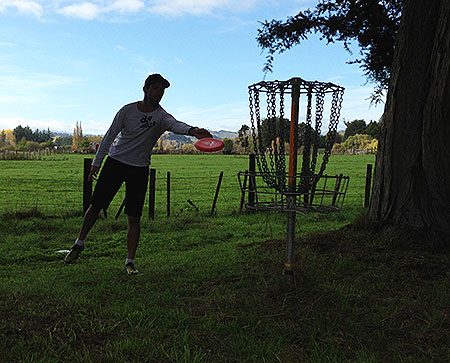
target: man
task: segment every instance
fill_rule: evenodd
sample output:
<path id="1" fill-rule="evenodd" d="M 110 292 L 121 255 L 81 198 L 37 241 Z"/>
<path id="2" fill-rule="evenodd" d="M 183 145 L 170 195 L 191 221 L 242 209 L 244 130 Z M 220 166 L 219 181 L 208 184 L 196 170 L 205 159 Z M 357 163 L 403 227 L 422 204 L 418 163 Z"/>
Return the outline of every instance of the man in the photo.
<path id="1" fill-rule="evenodd" d="M 160 136 L 167 130 L 180 134 L 184 134 L 194 136 L 199 139 L 212 136 L 207 130 L 190 126 L 177 120 L 163 109 L 159 104 L 167 87 L 171 86 L 169 82 L 159 74 L 152 74 L 146 80 L 143 88 L 144 94 L 144 99 L 124 106 L 117 113 L 112 124 L 103 139 L 98 149 L 88 176 L 89 180 L 93 180 L 100 169 L 104 157 L 108 155 L 100 174 L 93 194 L 91 203 L 85 214 L 79 234 L 74 245 L 65 258 L 65 263 L 71 263 L 76 260 L 84 248 L 84 242 L 87 235 L 95 223 L 100 211 L 107 208 L 118 191 L 124 181 L 126 185 L 126 196 L 125 213 L 128 217 L 127 247 L 128 251 L 125 267 L 127 274 L 131 275 L 139 273 L 134 264 L 135 253 L 139 242 L 140 230 L 140 221 L 147 188 L 152 149 Z"/>

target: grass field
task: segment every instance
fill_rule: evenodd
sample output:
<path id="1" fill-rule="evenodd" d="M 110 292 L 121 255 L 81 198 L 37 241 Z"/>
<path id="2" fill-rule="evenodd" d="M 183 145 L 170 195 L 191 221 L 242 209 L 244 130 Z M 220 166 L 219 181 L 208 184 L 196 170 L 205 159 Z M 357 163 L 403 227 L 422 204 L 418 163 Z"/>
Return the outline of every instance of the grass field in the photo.
<path id="1" fill-rule="evenodd" d="M 202 155 L 154 155 L 152 167 L 156 169 L 156 214 L 166 215 L 166 186 L 167 172 L 171 172 L 171 208 L 174 215 L 180 214 L 180 210 L 186 211 L 192 208 L 186 202 L 188 198 L 205 213 L 210 211 L 221 170 L 224 174 L 217 205 L 217 212 L 227 214 L 239 207 L 240 193 L 237 172 L 248 170 L 248 156 Z M 52 155 L 43 160 L 27 161 L 1 161 L 0 212 L 14 212 L 32 208 L 36 208 L 45 214 L 58 215 L 82 211 L 83 159 L 87 156 L 77 155 Z M 351 207 L 362 206 L 365 177 L 365 167 L 367 163 L 374 163 L 374 156 L 349 156 L 337 155 L 332 157 L 326 171 L 330 175 L 342 174 L 350 176 L 350 185 L 346 205 Z M 115 214 L 119 208 L 124 196 L 122 189 L 113 202 L 109 212 Z"/>
<path id="2" fill-rule="evenodd" d="M 427 252 L 416 246 L 399 244 L 389 235 L 378 235 L 364 227 L 362 205 L 366 164 L 375 161 L 371 156 L 332 156 L 328 174 L 350 175 L 350 186 L 343 210 L 339 213 L 298 215 L 294 283 L 286 283 L 281 275 L 284 255 L 285 217 L 282 213 L 257 212 L 238 212 L 239 202 L 236 171 L 248 169 L 246 157 L 155 155 L 153 165 L 163 181 L 168 169 L 174 179 L 174 214 L 169 218 L 165 217 L 163 186 L 155 220 L 143 219 L 141 241 L 136 262 L 142 274 L 129 278 L 124 272 L 126 218 L 101 218 L 93 229 L 80 259 L 74 265 L 64 265 L 61 250 L 71 247 L 80 225 L 82 157 L 76 155 L 43 161 L 0 162 L 2 184 L 0 226 L 0 305 L 0 361 L 11 362 L 387 362 L 450 361 L 450 302 L 449 256 Z M 219 172 L 224 170 L 224 180 L 215 216 L 208 215 Z M 199 213 L 185 204 L 187 197 L 199 204 Z M 209 178 L 211 185 L 199 183 Z M 113 211 L 121 200 L 119 195 Z M 60 207 L 64 197 L 67 205 Z"/>

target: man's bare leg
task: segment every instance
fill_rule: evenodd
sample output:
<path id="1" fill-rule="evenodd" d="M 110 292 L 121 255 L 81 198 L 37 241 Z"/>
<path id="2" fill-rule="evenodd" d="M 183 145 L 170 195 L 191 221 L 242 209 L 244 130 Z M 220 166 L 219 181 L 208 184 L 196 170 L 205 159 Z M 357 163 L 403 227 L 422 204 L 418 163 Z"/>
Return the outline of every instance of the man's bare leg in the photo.
<path id="1" fill-rule="evenodd" d="M 95 223 L 98 217 L 100 211 L 92 206 L 93 205 L 90 205 L 85 214 L 82 225 L 78 237 L 78 239 L 84 241 L 87 236 L 87 235 Z"/>
<path id="2" fill-rule="evenodd" d="M 128 255 L 128 259 L 134 259 L 138 245 L 139 241 L 140 233 L 140 217 L 138 217 L 128 216 L 128 222 L 127 243 Z"/>

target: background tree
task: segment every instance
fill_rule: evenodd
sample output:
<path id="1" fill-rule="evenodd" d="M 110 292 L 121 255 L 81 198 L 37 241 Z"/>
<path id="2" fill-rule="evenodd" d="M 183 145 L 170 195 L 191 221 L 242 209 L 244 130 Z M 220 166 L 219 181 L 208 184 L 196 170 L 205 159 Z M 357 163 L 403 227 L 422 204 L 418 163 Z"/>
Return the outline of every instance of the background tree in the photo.
<path id="1" fill-rule="evenodd" d="M 0 147 L 9 146 L 7 147 L 12 147 L 16 146 L 16 138 L 12 130 L 8 129 L 6 130 L 2 130 L 0 134 Z"/>
<path id="2" fill-rule="evenodd" d="M 14 128 L 13 132 L 16 138 L 16 142 L 20 142 L 23 137 L 26 140 L 30 140 L 31 142 L 32 138 L 33 132 L 29 126 L 23 127 L 20 125 L 15 128 Z"/>
<path id="3" fill-rule="evenodd" d="M 353 136 L 357 134 L 364 134 L 367 127 L 365 120 L 358 119 L 350 122 L 343 121 L 346 126 L 346 129 L 344 133 L 344 139 L 345 141 L 348 137 Z"/>
<path id="4" fill-rule="evenodd" d="M 14 134 L 17 141 L 18 142 L 23 138 L 28 141 L 33 141 L 39 143 L 47 142 L 47 141 L 52 139 L 52 133 L 48 127 L 47 131 L 37 129 L 33 132 L 29 126 L 23 127 L 20 125 L 13 130 L 13 134 Z"/>
<path id="5" fill-rule="evenodd" d="M 198 153 L 198 151 L 195 147 L 193 143 L 184 143 L 181 147 L 181 153 L 184 154 L 194 154 Z"/>
<path id="6" fill-rule="evenodd" d="M 83 137 L 80 143 L 79 147 L 83 150 L 88 150 L 90 147 L 90 143 L 89 138 L 85 136 L 86 137 Z"/>
<path id="7" fill-rule="evenodd" d="M 271 145 L 272 141 L 276 141 L 277 137 L 284 140 L 285 142 L 289 142 L 290 128 L 290 121 L 287 119 L 281 119 L 278 117 L 274 118 L 266 118 L 261 121 L 261 126 L 258 132 L 260 133 L 261 145 L 264 149 Z"/>
<path id="8" fill-rule="evenodd" d="M 250 130 L 249 126 L 248 126 L 244 124 L 244 126 L 243 124 L 238 132 L 238 141 L 240 145 L 244 148 L 244 153 L 247 153 L 247 149 L 249 145 L 249 134 Z"/>
<path id="9" fill-rule="evenodd" d="M 364 132 L 366 134 L 378 140 L 380 136 L 381 129 L 379 123 L 375 121 L 371 121 L 367 126 L 367 127 Z"/>
<path id="10" fill-rule="evenodd" d="M 223 150 L 223 154 L 228 154 L 226 155 L 233 154 L 234 148 L 234 141 L 228 138 L 225 138 L 221 141 L 223 141 L 225 145 Z M 247 147 L 248 145 L 248 137 L 247 139 Z M 244 148 L 245 151 L 245 147 L 241 144 Z M 245 126 L 244 124 L 243 126 Z"/>
<path id="11" fill-rule="evenodd" d="M 83 139 L 83 134 L 81 124 L 81 122 L 76 122 L 76 126 L 74 129 L 72 144 L 71 150 L 78 150 Z"/>
<path id="12" fill-rule="evenodd" d="M 163 139 L 164 134 L 164 132 L 158 139 L 157 144 L 157 148 L 158 152 L 162 153 L 164 152 L 164 148 L 163 144 L 164 138 Z"/>
<path id="13" fill-rule="evenodd" d="M 378 144 L 376 140 L 369 135 L 365 134 L 356 134 L 349 137 L 343 142 L 344 150 L 345 151 L 352 154 L 367 153 L 373 149 L 376 149 Z"/>
<path id="14" fill-rule="evenodd" d="M 57 136 L 55 139 L 55 144 L 58 148 L 67 149 L 71 147 L 73 138 L 72 136 Z"/>
<path id="15" fill-rule="evenodd" d="M 52 139 L 52 133 L 48 127 L 47 131 L 37 129 L 28 137 L 31 137 L 27 140 L 34 141 L 39 143 L 43 143 L 48 141 Z"/>
<path id="16" fill-rule="evenodd" d="M 259 131 L 261 140 L 261 146 L 265 149 L 272 145 L 272 142 L 279 142 L 284 139 L 285 144 L 290 142 L 290 120 L 277 118 L 266 118 L 261 121 L 261 126 Z M 315 131 L 311 126 L 303 122 L 298 124 L 298 135 L 300 143 L 303 145 L 305 138 L 309 137 L 312 142 L 315 138 L 319 138 L 319 147 L 325 147 L 326 139 L 325 135 L 322 136 Z"/>
<path id="17" fill-rule="evenodd" d="M 270 72 L 273 66 L 274 54 L 283 52 L 307 39 L 311 33 L 321 33 L 323 39 L 330 43 L 337 41 L 342 41 L 346 50 L 352 54 L 349 46 L 353 40 L 358 43 L 360 50 L 360 57 L 348 62 L 360 64 L 368 80 L 373 82 L 377 85 L 371 99 L 376 102 L 380 101 L 384 91 L 387 87 L 394 51 L 395 40 L 397 36 L 403 0 L 362 0 L 358 1 L 322 0 L 316 6 L 314 10 L 308 9 L 288 18 L 285 22 L 278 20 L 266 21 L 262 23 L 262 28 L 258 30 L 257 40 L 260 47 L 268 51 L 264 72 Z"/>

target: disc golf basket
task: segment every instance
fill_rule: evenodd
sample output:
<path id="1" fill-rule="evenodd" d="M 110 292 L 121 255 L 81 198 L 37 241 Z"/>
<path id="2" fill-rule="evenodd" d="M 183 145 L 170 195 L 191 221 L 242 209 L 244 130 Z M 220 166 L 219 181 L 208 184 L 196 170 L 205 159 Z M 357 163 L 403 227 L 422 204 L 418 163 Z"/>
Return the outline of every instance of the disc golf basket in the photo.
<path id="1" fill-rule="evenodd" d="M 324 174 L 336 136 L 344 89 L 336 84 L 313 81 L 306 81 L 301 78 L 292 78 L 286 81 L 263 81 L 249 86 L 249 102 L 254 155 L 257 167 L 250 167 L 250 171 L 238 173 L 243 202 L 246 193 L 248 193 L 247 209 L 287 211 L 287 239 L 286 258 L 284 271 L 286 275 L 293 275 L 293 241 L 295 233 L 295 217 L 298 212 L 318 211 L 322 212 L 337 211 L 343 204 L 348 185 L 349 178 L 342 175 L 330 176 Z M 290 120 L 285 118 L 285 95 L 290 95 L 291 106 L 290 113 Z M 319 149 L 322 131 L 326 131 L 325 144 Z M 262 118 L 262 110 L 266 110 L 266 117 Z M 324 123 L 323 119 L 329 119 L 328 124 Z M 286 162 L 289 168 L 286 172 Z"/>

